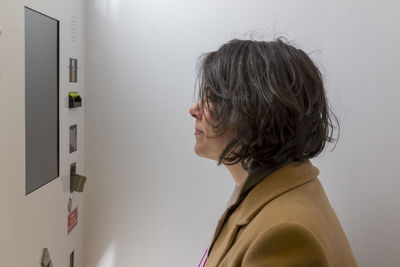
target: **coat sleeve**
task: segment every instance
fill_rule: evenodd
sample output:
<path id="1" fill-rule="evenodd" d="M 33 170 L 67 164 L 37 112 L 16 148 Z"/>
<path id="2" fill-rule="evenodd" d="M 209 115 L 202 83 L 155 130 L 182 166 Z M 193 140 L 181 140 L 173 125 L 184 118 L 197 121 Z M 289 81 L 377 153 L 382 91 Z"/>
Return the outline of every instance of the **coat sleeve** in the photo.
<path id="1" fill-rule="evenodd" d="M 292 223 L 282 223 L 269 228 L 260 234 L 250 245 L 243 258 L 242 266 L 247 267 L 265 267 L 274 266 L 285 267 L 307 267 L 314 266 L 325 267 L 329 266 L 328 261 L 319 241 L 312 232 L 300 224 Z"/>

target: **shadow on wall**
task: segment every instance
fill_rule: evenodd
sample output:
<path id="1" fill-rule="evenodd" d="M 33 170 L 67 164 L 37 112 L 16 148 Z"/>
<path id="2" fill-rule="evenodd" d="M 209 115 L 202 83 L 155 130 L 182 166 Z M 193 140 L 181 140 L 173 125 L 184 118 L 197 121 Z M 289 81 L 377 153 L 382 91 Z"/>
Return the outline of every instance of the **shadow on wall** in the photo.
<path id="1" fill-rule="evenodd" d="M 114 239 L 113 241 L 112 239 L 107 248 L 96 265 L 96 267 L 112 267 L 116 266 L 116 261 L 115 263 L 116 256 L 115 258 L 116 252 L 116 248 Z"/>
<path id="2" fill-rule="evenodd" d="M 117 17 L 119 12 L 120 0 L 97 0 L 95 1 L 96 5 L 96 9 L 100 12 L 98 13 L 102 14 L 102 15 L 110 20 L 115 20 Z"/>

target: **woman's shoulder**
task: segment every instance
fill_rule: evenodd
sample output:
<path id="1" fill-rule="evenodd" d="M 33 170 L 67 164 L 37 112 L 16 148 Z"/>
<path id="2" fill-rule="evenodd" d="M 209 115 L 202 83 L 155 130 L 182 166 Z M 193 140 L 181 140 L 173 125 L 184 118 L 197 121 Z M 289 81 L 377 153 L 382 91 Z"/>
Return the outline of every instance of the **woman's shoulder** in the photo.
<path id="1" fill-rule="evenodd" d="M 246 239 L 246 232 L 250 233 L 249 238 L 251 241 L 250 247 L 264 242 L 264 246 L 269 246 L 274 242 L 278 240 L 295 244 L 305 243 L 301 246 L 303 246 L 307 243 L 309 247 L 314 247 L 313 251 L 320 250 L 331 263 L 342 264 L 339 266 L 357 266 L 352 251 L 345 233 L 334 209 L 331 204 L 319 179 L 315 177 L 313 180 L 297 187 L 278 196 L 262 207 L 257 214 L 242 232 L 243 239 Z"/>

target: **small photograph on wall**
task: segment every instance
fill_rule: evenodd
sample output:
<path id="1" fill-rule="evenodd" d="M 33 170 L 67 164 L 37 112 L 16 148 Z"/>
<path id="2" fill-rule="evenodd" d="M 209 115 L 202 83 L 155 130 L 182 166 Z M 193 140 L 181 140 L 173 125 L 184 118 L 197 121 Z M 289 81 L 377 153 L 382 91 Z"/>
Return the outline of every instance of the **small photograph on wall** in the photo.
<path id="1" fill-rule="evenodd" d="M 76 83 L 77 81 L 77 67 L 78 69 L 77 65 L 78 63 L 77 59 L 71 58 L 70 57 L 69 72 L 70 82 L 72 82 Z"/>
<path id="2" fill-rule="evenodd" d="M 77 125 L 75 124 L 70 126 L 69 137 L 70 140 L 69 151 L 71 153 L 77 150 Z"/>

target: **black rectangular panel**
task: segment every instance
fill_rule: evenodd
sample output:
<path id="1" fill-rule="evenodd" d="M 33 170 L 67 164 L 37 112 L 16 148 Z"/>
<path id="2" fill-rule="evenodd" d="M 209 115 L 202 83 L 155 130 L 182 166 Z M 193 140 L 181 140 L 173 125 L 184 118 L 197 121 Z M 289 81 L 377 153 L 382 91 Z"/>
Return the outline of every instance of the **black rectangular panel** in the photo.
<path id="1" fill-rule="evenodd" d="M 59 176 L 59 21 L 26 7 L 25 8 L 25 113 L 26 168 L 26 195 L 46 184 Z"/>

